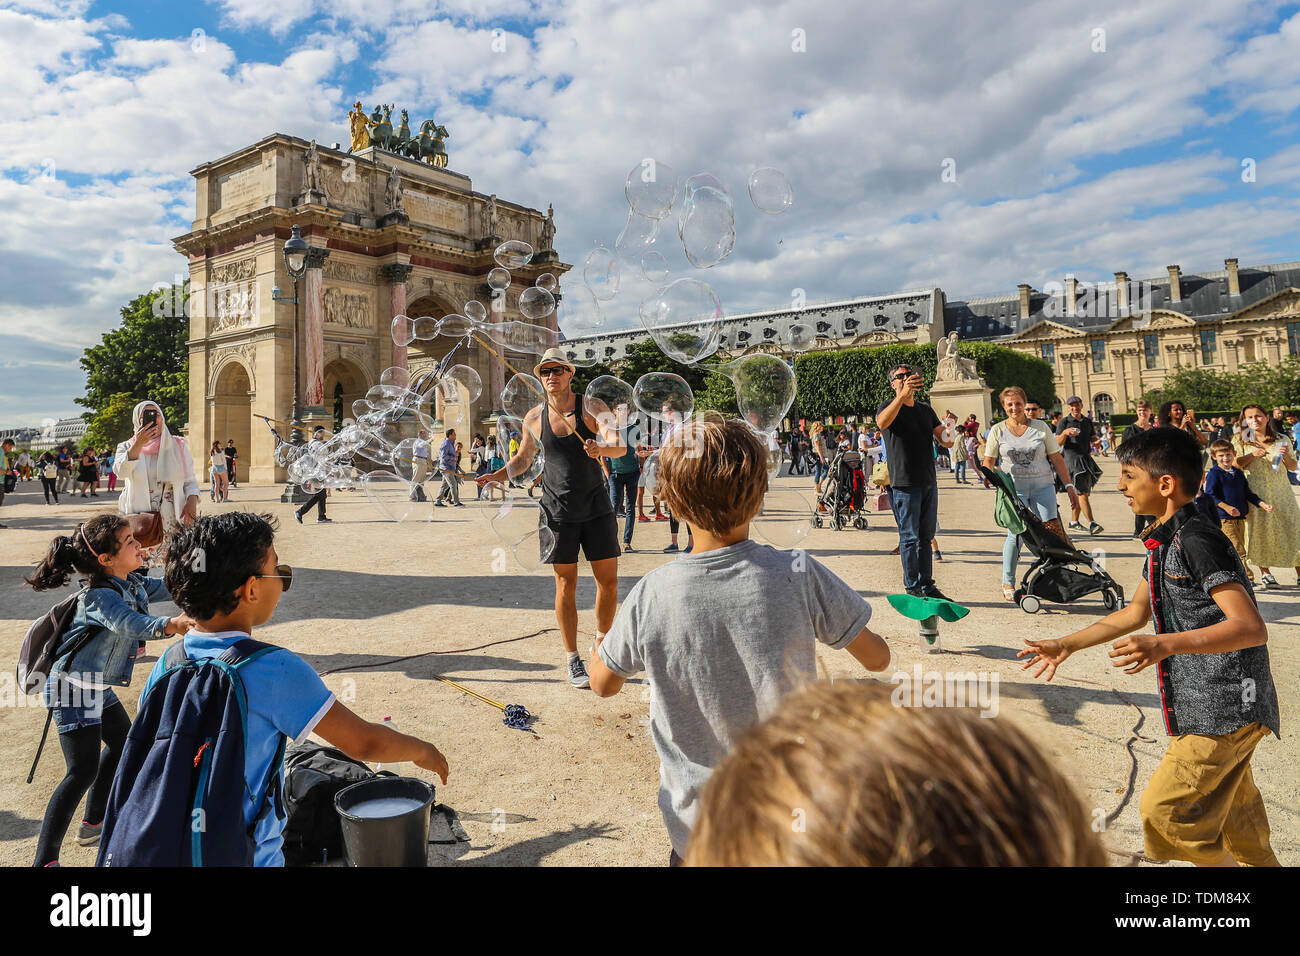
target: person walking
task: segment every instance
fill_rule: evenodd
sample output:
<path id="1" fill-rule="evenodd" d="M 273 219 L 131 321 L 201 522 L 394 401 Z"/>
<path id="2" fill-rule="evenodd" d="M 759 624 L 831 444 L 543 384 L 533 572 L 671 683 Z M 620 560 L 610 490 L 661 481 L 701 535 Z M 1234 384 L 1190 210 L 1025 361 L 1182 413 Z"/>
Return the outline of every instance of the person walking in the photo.
<path id="1" fill-rule="evenodd" d="M 552 536 L 539 538 L 543 562 L 551 564 L 555 575 L 555 610 L 566 655 L 569 684 L 578 688 L 590 688 L 590 680 L 577 646 L 577 590 L 579 548 L 585 554 L 596 582 L 596 643 L 602 641 L 613 622 L 618 598 L 618 526 L 598 458 L 622 456 L 627 452 L 623 437 L 610 425 L 616 419 L 602 400 L 574 393 L 571 384 L 576 368 L 559 348 L 547 349 L 533 371 L 545 389 L 545 401 L 528 411 L 521 446 L 505 467 L 476 479 L 480 485 L 501 481 L 511 473 L 519 475 L 530 467 L 540 445 L 545 461 L 540 509 Z"/>
<path id="2" fill-rule="evenodd" d="M 935 583 L 932 572 L 934 552 L 931 547 L 937 528 L 938 491 L 932 441 L 937 438 L 943 447 L 951 447 L 951 442 L 944 437 L 945 428 L 928 404 L 916 400 L 915 393 L 924 385 L 921 375 L 905 364 L 890 369 L 889 380 L 896 397 L 878 408 L 876 420 L 883 433 L 890 476 L 889 496 L 898 524 L 900 539 L 899 545 L 905 590 L 910 594 L 948 600 Z"/>
<path id="3" fill-rule="evenodd" d="M 326 512 L 326 501 L 328 488 L 322 486 L 306 500 L 295 512 L 295 519 L 299 524 L 303 523 L 303 515 L 313 507 L 317 507 L 317 523 L 329 523 L 333 520 L 328 518 Z M 312 441 L 324 442 L 326 438 L 326 430 L 322 427 L 317 427 L 313 432 Z"/>
<path id="4" fill-rule="evenodd" d="M 417 435 L 412 447 L 410 467 L 412 475 L 410 492 L 408 498 L 412 501 L 422 502 L 428 500 L 423 486 L 431 470 L 431 451 L 429 441 L 429 430 L 422 428 L 417 431 Z"/>
<path id="5" fill-rule="evenodd" d="M 32 459 L 28 450 L 24 450 L 18 455 L 16 466 L 19 480 L 28 481 L 32 480 Z"/>
<path id="6" fill-rule="evenodd" d="M 1300 509 L 1285 473 L 1297 467 L 1296 451 L 1286 434 L 1277 432 L 1273 417 L 1260 406 L 1252 404 L 1244 407 L 1239 419 L 1240 433 L 1233 445 L 1237 466 L 1245 473 L 1250 491 L 1274 507 L 1271 513 L 1258 508 L 1251 510 L 1247 519 L 1246 547 L 1249 560 L 1260 567 L 1262 588 L 1275 589 L 1282 587 L 1270 570 L 1276 566 L 1293 566 L 1300 587 Z"/>
<path id="7" fill-rule="evenodd" d="M 72 473 L 73 463 L 71 453 L 65 445 L 59 449 L 56 458 L 58 470 L 57 481 L 57 492 L 62 493 L 68 493 L 72 480 Z"/>
<path id="8" fill-rule="evenodd" d="M 80 457 L 77 482 L 80 487 L 80 496 L 84 498 L 91 496 L 98 496 L 94 488 L 98 479 L 98 461 L 93 447 L 87 447 Z"/>
<path id="9" fill-rule="evenodd" d="M 1137 402 L 1136 409 L 1137 418 L 1135 422 L 1126 427 L 1121 435 L 1119 444 L 1122 445 L 1155 426 L 1152 405 L 1148 400 L 1142 399 Z M 1135 514 L 1133 535 L 1134 539 L 1140 539 L 1145 529 L 1155 522 L 1157 516 L 1151 515 Z"/>
<path id="10" fill-rule="evenodd" d="M 456 448 L 456 433 L 454 429 L 448 429 L 439 450 L 439 468 L 442 481 L 435 507 L 443 507 L 448 500 L 454 507 L 464 507 L 459 497 L 458 456 Z"/>
<path id="11" fill-rule="evenodd" d="M 1086 530 L 1093 536 L 1105 530 L 1094 518 L 1090 502 L 1090 493 L 1102 473 L 1092 456 L 1092 443 L 1096 433 L 1093 421 L 1082 414 L 1083 400 L 1078 396 L 1070 396 L 1065 403 L 1070 413 L 1062 418 L 1056 429 L 1056 436 L 1062 447 L 1069 476 L 1077 490 L 1077 497 L 1072 499 L 1070 530 L 1084 531 L 1084 527 L 1079 520 L 1081 513 L 1089 522 Z"/>
<path id="12" fill-rule="evenodd" d="M 56 458 L 51 452 L 47 451 L 40 456 L 36 468 L 47 505 L 52 504 L 58 504 L 58 493 L 57 486 L 58 468 Z"/>
<path id="13" fill-rule="evenodd" d="M 10 455 L 14 447 L 14 442 L 6 437 L 0 444 L 0 505 L 2 505 L 6 494 L 6 488 L 10 474 Z M 0 528 L 8 527 L 0 524 Z"/>
<path id="14" fill-rule="evenodd" d="M 227 460 L 221 441 L 215 440 L 210 448 L 209 459 L 211 470 L 213 499 L 217 502 L 228 502 L 228 479 Z"/>
<path id="15" fill-rule="evenodd" d="M 967 470 L 967 464 L 970 458 L 967 446 L 968 437 L 958 430 L 957 438 L 953 445 L 952 452 L 953 469 L 956 483 L 972 483 L 966 478 Z"/>
<path id="16" fill-rule="evenodd" d="M 1025 411 L 1026 393 L 1016 385 L 1002 389 L 999 397 L 1007 417 L 990 428 L 982 464 L 985 469 L 994 469 L 1000 456 L 1015 485 L 1017 498 L 1053 532 L 1068 540 L 1060 521 L 1053 477 L 1058 477 L 1069 495 L 1072 508 L 1077 504 L 1076 487 L 1071 483 L 1059 444 L 1046 423 L 1029 418 Z M 1020 551 L 1018 534 L 1008 530 L 1003 552 L 1002 591 L 1005 600 L 1014 602 L 1015 576 Z"/>
<path id="17" fill-rule="evenodd" d="M 822 484 L 828 475 L 830 459 L 830 454 L 827 444 L 825 426 L 821 421 L 814 421 L 810 428 L 810 440 L 812 449 L 816 457 L 814 467 L 815 495 L 820 497 L 822 488 Z"/>

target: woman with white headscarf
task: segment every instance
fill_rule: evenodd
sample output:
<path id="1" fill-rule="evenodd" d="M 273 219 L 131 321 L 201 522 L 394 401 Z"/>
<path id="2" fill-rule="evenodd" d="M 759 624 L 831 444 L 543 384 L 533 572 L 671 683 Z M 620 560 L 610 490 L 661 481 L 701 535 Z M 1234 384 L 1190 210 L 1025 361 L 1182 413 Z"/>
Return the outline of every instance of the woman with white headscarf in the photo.
<path id="1" fill-rule="evenodd" d="M 177 524 L 187 525 L 197 518 L 199 487 L 189 449 L 183 437 L 171 435 L 159 406 L 151 401 L 142 401 L 132 411 L 133 437 L 117 446 L 113 468 L 125 483 L 119 502 L 119 512 L 128 515 L 159 512 L 164 529 Z"/>

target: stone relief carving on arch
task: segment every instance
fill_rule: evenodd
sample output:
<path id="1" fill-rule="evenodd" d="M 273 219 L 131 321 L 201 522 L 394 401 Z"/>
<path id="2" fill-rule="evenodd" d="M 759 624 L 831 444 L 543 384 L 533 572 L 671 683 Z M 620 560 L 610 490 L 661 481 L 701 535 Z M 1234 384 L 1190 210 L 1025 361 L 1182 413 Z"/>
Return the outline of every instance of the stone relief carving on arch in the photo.
<path id="1" fill-rule="evenodd" d="M 207 387 L 207 399 L 215 398 L 218 383 L 229 365 L 234 364 L 240 365 L 248 376 L 250 394 L 256 394 L 256 347 L 250 344 L 228 347 L 216 352 Z"/>

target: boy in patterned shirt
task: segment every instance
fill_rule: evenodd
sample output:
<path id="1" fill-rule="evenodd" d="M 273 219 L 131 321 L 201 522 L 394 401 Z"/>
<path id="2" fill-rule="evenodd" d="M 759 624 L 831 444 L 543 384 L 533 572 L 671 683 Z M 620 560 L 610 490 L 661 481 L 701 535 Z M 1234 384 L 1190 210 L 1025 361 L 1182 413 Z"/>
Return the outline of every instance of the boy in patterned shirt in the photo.
<path id="1" fill-rule="evenodd" d="M 1201 478 L 1200 446 L 1190 433 L 1163 426 L 1143 433 L 1119 446 L 1120 488 L 1135 513 L 1156 514 L 1158 522 L 1146 532 L 1144 582 L 1130 604 L 1084 629 L 1057 640 L 1031 641 L 1017 654 L 1049 679 L 1072 652 L 1113 640 L 1111 662 L 1129 675 L 1156 666 L 1163 719 L 1172 741 L 1142 796 L 1141 809 L 1146 855 L 1158 860 L 1180 859 L 1200 865 L 1279 865 L 1270 845 L 1266 811 L 1249 766 L 1256 744 L 1271 732 L 1279 736 L 1278 706 L 1266 648 L 1267 632 L 1239 555 L 1219 527 L 1192 504 Z M 1155 633 L 1131 635 L 1151 619 Z"/>

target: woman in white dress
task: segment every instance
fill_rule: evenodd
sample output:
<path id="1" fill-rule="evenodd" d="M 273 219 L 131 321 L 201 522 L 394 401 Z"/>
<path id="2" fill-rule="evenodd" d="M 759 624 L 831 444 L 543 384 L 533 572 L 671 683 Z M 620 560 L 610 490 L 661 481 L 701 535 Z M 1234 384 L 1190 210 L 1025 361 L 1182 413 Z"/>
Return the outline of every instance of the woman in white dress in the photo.
<path id="1" fill-rule="evenodd" d="M 135 432 L 132 438 L 118 444 L 114 458 L 114 470 L 125 484 L 118 505 L 120 512 L 127 515 L 159 511 L 164 528 L 192 523 L 198 517 L 199 487 L 192 458 L 185 439 L 170 433 L 160 407 L 152 401 L 142 401 L 132 411 L 132 422 Z"/>

